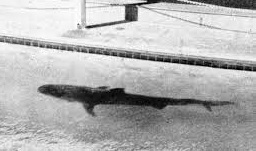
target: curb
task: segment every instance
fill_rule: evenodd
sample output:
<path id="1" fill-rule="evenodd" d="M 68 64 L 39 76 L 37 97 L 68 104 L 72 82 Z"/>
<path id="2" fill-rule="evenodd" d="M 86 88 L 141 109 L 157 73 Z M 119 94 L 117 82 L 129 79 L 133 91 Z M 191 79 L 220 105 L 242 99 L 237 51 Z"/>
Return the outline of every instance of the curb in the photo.
<path id="1" fill-rule="evenodd" d="M 56 42 L 31 38 L 23 38 L 14 36 L 0 35 L 0 42 L 14 44 L 29 46 L 43 48 L 61 50 L 66 51 L 70 51 L 86 53 L 104 55 L 109 56 L 113 56 L 125 58 L 153 61 L 169 63 L 173 63 L 189 65 L 201 66 L 215 68 L 246 71 L 256 72 L 256 62 L 252 61 L 232 60 L 233 59 L 216 58 L 196 56 L 186 55 L 182 55 L 166 53 L 154 52 L 143 51 L 127 49 L 110 48 L 102 46 L 89 46 L 78 44 L 70 44 L 62 42 Z"/>

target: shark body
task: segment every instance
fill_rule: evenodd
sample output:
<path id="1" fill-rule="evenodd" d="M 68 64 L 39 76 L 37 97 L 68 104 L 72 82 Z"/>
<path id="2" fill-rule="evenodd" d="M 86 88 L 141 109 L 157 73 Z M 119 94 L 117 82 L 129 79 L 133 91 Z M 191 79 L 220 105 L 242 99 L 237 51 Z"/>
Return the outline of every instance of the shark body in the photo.
<path id="1" fill-rule="evenodd" d="M 235 103 L 227 101 L 204 101 L 193 99 L 180 99 L 160 97 L 156 97 L 134 94 L 130 94 L 125 92 L 123 88 L 115 88 L 111 89 L 111 88 L 105 86 L 93 88 L 91 87 L 82 86 L 64 85 L 59 85 L 49 84 L 45 85 L 39 87 L 38 90 L 40 93 L 58 98 L 68 100 L 66 101 L 72 102 L 74 101 L 82 103 L 85 109 L 90 115 L 95 116 L 95 114 L 93 110 L 96 105 L 123 105 L 146 106 L 150 106 L 157 109 L 162 109 L 169 105 L 201 105 L 207 109 L 208 111 L 212 111 L 212 106 L 216 106 L 231 105 Z"/>

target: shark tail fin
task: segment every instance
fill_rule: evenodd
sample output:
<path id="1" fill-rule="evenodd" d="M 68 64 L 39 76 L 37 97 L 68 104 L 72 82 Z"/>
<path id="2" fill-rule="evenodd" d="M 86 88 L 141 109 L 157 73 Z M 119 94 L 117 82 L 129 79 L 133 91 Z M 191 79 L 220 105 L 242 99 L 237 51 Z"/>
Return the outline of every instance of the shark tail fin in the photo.
<path id="1" fill-rule="evenodd" d="M 203 105 L 207 110 L 211 112 L 212 110 L 212 108 L 210 107 L 215 106 L 219 106 L 230 105 L 234 105 L 234 102 L 224 101 L 220 102 L 207 102 L 203 103 Z"/>

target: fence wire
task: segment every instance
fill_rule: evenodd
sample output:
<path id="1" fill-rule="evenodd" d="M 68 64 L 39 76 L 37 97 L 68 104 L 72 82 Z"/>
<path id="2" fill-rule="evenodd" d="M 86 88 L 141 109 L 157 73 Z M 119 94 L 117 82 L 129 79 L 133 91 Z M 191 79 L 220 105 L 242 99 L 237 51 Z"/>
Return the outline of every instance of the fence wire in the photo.
<path id="1" fill-rule="evenodd" d="M 179 17 L 168 14 L 162 12 L 156 11 L 159 10 L 164 10 L 160 8 L 161 9 L 156 8 L 152 8 L 144 6 L 138 6 L 139 8 L 143 8 L 155 13 L 159 14 L 166 17 L 176 19 L 189 23 L 205 27 L 207 28 L 219 30 L 226 31 L 241 33 L 252 34 L 256 34 L 255 32 L 251 32 L 250 30 L 248 31 L 237 30 L 225 28 L 218 27 L 216 26 L 203 23 L 200 23 L 186 19 Z M 167 10 L 166 8 L 165 10 Z"/>

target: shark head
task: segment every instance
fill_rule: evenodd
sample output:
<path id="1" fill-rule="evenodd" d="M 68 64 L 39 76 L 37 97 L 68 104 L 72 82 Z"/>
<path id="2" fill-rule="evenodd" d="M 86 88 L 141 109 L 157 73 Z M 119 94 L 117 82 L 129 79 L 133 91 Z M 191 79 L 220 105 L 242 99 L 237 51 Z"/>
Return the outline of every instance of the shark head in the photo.
<path id="1" fill-rule="evenodd" d="M 44 86 L 40 86 L 38 89 L 38 93 L 39 92 L 43 94 L 55 97 L 60 98 L 64 96 L 68 93 L 67 89 L 66 89 L 61 85 L 42 85 Z"/>
<path id="2" fill-rule="evenodd" d="M 94 88 L 82 86 L 62 85 L 48 84 L 47 85 L 43 85 L 38 88 L 37 91 L 42 94 L 61 99 L 63 99 L 70 102 L 78 102 L 82 103 L 85 109 L 90 115 L 95 116 L 95 113 L 93 112 L 94 106 L 100 104 L 104 104 L 104 100 L 106 102 L 105 103 L 112 99 L 112 97 L 116 99 L 117 96 L 121 96 L 125 94 L 124 89 L 122 88 L 118 88 L 110 89 L 110 87 L 104 86 L 102 86 Z M 103 102 L 99 102 L 102 101 L 103 99 Z"/>
<path id="3" fill-rule="evenodd" d="M 42 85 L 44 86 L 40 86 L 38 89 L 38 93 L 39 92 L 43 94 L 48 95 L 59 98 L 63 96 L 65 93 L 61 87 L 62 86 L 54 85 Z"/>

